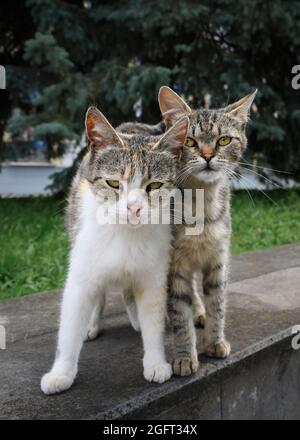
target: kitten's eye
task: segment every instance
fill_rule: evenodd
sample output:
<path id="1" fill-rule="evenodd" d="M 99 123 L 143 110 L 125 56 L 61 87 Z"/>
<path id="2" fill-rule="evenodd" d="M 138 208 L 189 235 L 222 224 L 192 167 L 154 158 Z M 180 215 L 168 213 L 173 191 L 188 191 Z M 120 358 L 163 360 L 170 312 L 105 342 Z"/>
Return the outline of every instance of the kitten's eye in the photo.
<path id="1" fill-rule="evenodd" d="M 154 182 L 150 183 L 146 188 L 146 191 L 149 192 L 151 191 L 160 189 L 162 187 L 163 183 L 159 182 Z"/>
<path id="2" fill-rule="evenodd" d="M 194 147 L 198 144 L 197 143 L 194 139 L 188 137 L 186 140 L 185 145 L 188 147 Z"/>
<path id="3" fill-rule="evenodd" d="M 119 189 L 120 185 L 120 182 L 117 180 L 106 180 L 106 183 L 111 187 L 115 189 Z"/>
<path id="4" fill-rule="evenodd" d="M 220 140 L 217 141 L 217 145 L 220 146 L 225 146 L 229 144 L 230 144 L 230 143 L 232 139 L 232 138 L 228 136 L 224 136 L 218 139 Z"/>

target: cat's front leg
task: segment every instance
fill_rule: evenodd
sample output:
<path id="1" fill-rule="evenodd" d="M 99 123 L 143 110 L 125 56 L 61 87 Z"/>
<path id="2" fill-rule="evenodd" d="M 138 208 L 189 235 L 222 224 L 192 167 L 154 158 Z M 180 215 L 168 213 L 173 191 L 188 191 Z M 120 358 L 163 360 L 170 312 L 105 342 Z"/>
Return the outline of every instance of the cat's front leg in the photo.
<path id="1" fill-rule="evenodd" d="M 143 360 L 144 374 L 145 379 L 150 382 L 155 382 L 162 383 L 170 379 L 172 372 L 172 366 L 166 361 L 164 345 L 165 314 L 166 312 L 166 290 L 160 286 L 156 286 L 153 282 L 153 286 L 147 288 L 136 296 L 136 301 L 138 314 L 138 318 L 140 325 L 144 348 L 144 356 Z"/>
<path id="2" fill-rule="evenodd" d="M 203 288 L 206 317 L 204 333 L 204 353 L 210 357 L 225 358 L 229 355 L 231 350 L 230 343 L 225 339 L 224 330 L 225 322 L 226 296 L 228 280 L 228 246 L 214 251 L 211 256 L 207 259 L 207 263 L 203 269 Z"/>
<path id="3" fill-rule="evenodd" d="M 71 387 L 76 376 L 79 355 L 82 347 L 83 341 L 86 335 L 87 327 L 95 302 L 95 291 L 94 287 L 81 279 L 78 275 L 71 271 L 64 292 L 62 306 L 56 358 L 53 366 L 49 373 L 45 374 L 42 378 L 41 383 L 41 389 L 46 394 L 52 394 L 64 391 Z"/>
<path id="4" fill-rule="evenodd" d="M 126 308 L 129 319 L 132 326 L 135 331 L 139 332 L 140 330 L 140 324 L 138 318 L 137 308 L 135 296 L 133 292 L 135 290 L 132 288 L 128 288 L 124 290 L 123 295 Z"/>
<path id="5" fill-rule="evenodd" d="M 173 269 L 170 273 L 168 304 L 168 313 L 174 336 L 175 356 L 173 367 L 174 374 L 182 376 L 187 376 L 197 371 L 199 366 L 196 343 L 196 334 L 194 326 L 192 304 L 193 306 L 193 291 L 192 278 L 193 274 L 189 271 L 184 269 L 184 265 L 178 264 L 177 267 L 173 265 Z"/>

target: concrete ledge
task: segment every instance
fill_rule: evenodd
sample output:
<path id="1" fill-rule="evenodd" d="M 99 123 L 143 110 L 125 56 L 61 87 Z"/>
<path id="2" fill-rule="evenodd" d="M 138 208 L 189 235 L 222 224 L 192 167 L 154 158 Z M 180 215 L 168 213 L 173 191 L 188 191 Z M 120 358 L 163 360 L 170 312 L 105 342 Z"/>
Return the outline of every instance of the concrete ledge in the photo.
<path id="1" fill-rule="evenodd" d="M 300 419 L 300 352 L 291 348 L 292 326 L 300 324 L 300 244 L 257 252 L 234 257 L 228 307 L 227 334 L 233 348 L 233 354 L 225 361 L 212 360 L 200 355 L 201 367 L 197 374 L 188 378 L 175 378 L 162 385 L 150 384 L 144 381 L 142 374 L 142 346 L 140 336 L 131 329 L 118 292 L 112 293 L 106 315 L 106 331 L 98 340 L 85 344 L 80 361 L 78 377 L 72 389 L 60 395 L 46 397 L 39 390 L 40 376 L 51 367 L 54 354 L 60 293 L 40 294 L 13 300 L 0 302 L 0 321 L 6 321 L 8 340 L 7 350 L 0 350 L 0 419 L 215 419 L 279 419 Z M 167 350 L 170 357 L 172 353 L 170 337 L 166 337 Z M 201 330 L 197 330 L 199 342 L 199 352 L 201 352 Z"/>
<path id="2" fill-rule="evenodd" d="M 186 420 L 199 420 L 270 419 L 300 419 L 300 403 L 299 399 L 300 391 L 299 383 L 300 363 L 300 353 L 291 348 L 291 329 L 287 330 L 239 352 L 234 353 L 227 361 L 211 364 L 205 358 L 200 356 L 202 363 L 201 373 L 187 379 L 177 379 L 182 382 L 169 387 L 164 393 L 156 394 L 154 398 L 148 397 L 147 401 L 138 399 L 133 404 L 117 406 L 113 411 L 97 414 L 96 419 L 144 419 L 175 420 L 179 418 Z"/>

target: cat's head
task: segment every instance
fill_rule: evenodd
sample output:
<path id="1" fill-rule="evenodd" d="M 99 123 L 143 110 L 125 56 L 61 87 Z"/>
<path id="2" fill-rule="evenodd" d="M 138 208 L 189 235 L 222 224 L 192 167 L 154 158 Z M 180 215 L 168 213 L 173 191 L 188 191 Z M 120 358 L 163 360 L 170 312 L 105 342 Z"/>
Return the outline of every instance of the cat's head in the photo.
<path id="1" fill-rule="evenodd" d="M 183 169 L 183 173 L 189 173 L 195 175 L 201 182 L 214 182 L 226 176 L 231 176 L 234 169 L 241 157 L 247 145 L 247 140 L 245 130 L 249 115 L 251 106 L 257 92 L 256 90 L 238 101 L 223 108 L 210 110 L 204 109 L 192 110 L 185 101 L 167 86 L 163 86 L 160 90 L 159 95 L 159 101 L 160 107 L 166 126 L 169 127 L 185 115 L 189 117 L 190 124 L 185 145 L 185 155 L 187 163 Z"/>
<path id="2" fill-rule="evenodd" d="M 128 224 L 136 226 L 149 223 L 149 215 L 157 214 L 160 208 L 157 195 L 163 190 L 174 190 L 182 150 L 189 124 L 188 118 L 184 117 L 175 123 L 163 136 L 157 137 L 141 135 L 127 135 L 119 133 L 113 128 L 101 112 L 96 107 L 92 107 L 87 111 L 86 120 L 86 131 L 89 144 L 89 150 L 85 174 L 86 179 L 90 182 L 93 193 L 99 204 L 99 208 L 105 204 L 109 209 L 110 222 L 114 223 L 117 216 L 117 223 Z"/>

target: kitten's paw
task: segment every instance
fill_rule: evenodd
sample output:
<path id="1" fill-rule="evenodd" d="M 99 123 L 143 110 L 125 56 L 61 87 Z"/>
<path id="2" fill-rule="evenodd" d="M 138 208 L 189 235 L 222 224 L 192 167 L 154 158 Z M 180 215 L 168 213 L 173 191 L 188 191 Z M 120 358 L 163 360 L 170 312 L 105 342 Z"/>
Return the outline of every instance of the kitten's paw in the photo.
<path id="1" fill-rule="evenodd" d="M 214 357 L 223 359 L 229 356 L 231 351 L 231 347 L 229 342 L 224 339 L 224 340 L 209 344 L 210 345 L 205 346 L 204 350 L 204 354 L 210 357 Z"/>
<path id="2" fill-rule="evenodd" d="M 87 331 L 87 336 L 86 334 L 85 342 L 87 341 L 91 341 L 95 339 L 102 333 L 103 329 L 102 325 L 98 324 L 96 325 L 90 326 Z"/>
<path id="3" fill-rule="evenodd" d="M 148 364 L 144 365 L 144 378 L 148 381 L 150 382 L 163 383 L 168 380 L 169 380 L 172 375 L 172 368 L 170 364 L 166 362 L 159 362 L 161 363 Z"/>
<path id="4" fill-rule="evenodd" d="M 194 357 L 190 357 L 186 356 L 188 357 L 180 357 L 176 358 L 173 362 L 173 371 L 175 375 L 182 376 L 188 376 L 194 373 L 198 370 L 199 366 L 198 358 L 196 356 Z"/>
<path id="5" fill-rule="evenodd" d="M 205 326 L 205 320 L 206 318 L 204 314 L 199 314 L 194 316 L 194 323 L 195 327 L 200 328 L 204 328 Z"/>
<path id="6" fill-rule="evenodd" d="M 67 375 L 63 375 L 53 372 L 49 372 L 42 377 L 41 382 L 41 388 L 44 394 L 48 395 L 53 394 L 59 393 L 66 390 L 70 388 L 73 383 L 75 377 Z"/>

